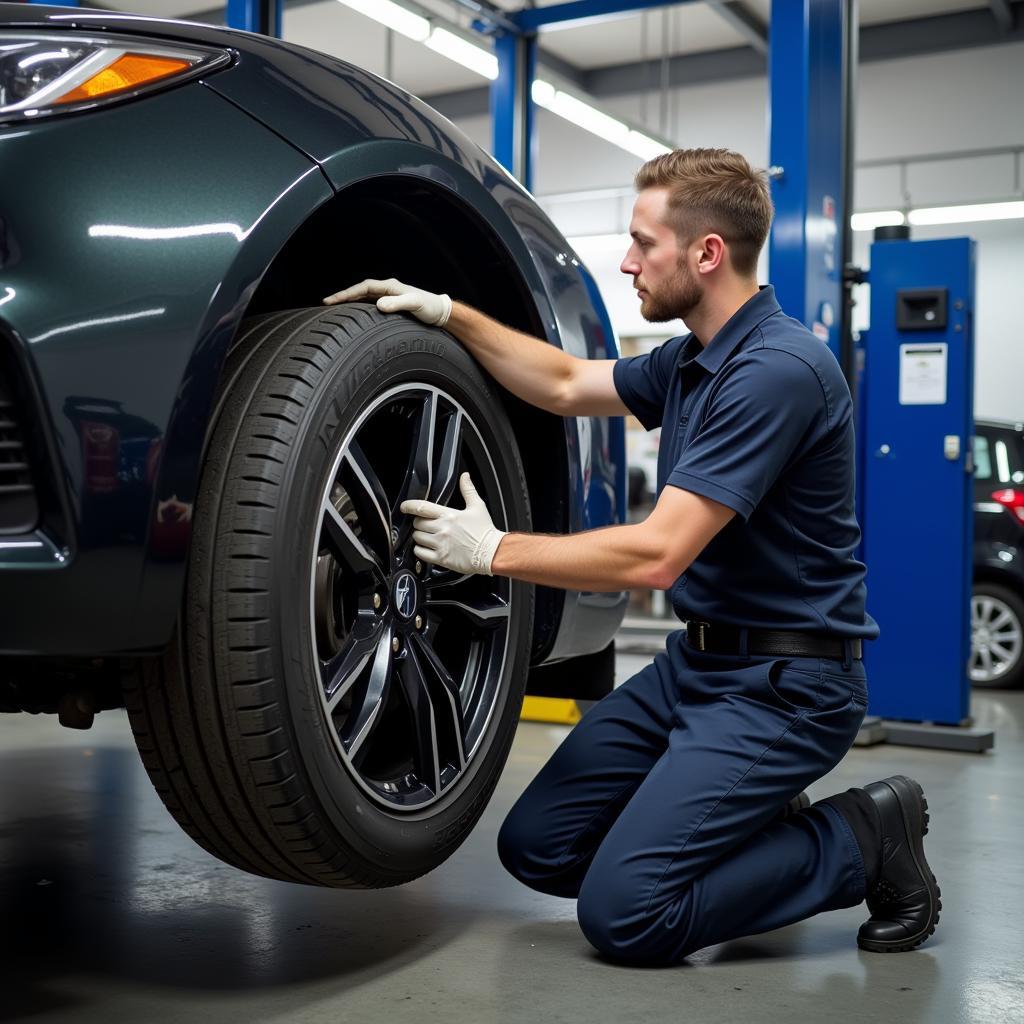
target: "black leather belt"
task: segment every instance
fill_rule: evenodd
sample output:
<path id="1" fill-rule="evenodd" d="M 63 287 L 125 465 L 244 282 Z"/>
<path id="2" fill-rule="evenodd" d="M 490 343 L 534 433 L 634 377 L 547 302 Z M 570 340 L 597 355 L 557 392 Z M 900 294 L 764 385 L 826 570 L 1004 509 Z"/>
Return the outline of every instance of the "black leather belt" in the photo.
<path id="1" fill-rule="evenodd" d="M 746 653 L 752 655 L 776 655 L 782 657 L 814 657 L 838 660 L 844 660 L 847 656 L 844 647 L 848 642 L 851 659 L 858 660 L 862 658 L 862 642 L 859 638 L 846 640 L 834 634 L 813 633 L 800 631 L 749 629 L 729 625 L 696 620 L 686 622 L 686 641 L 697 650 L 718 653 L 743 654 L 742 635 L 746 634 Z"/>

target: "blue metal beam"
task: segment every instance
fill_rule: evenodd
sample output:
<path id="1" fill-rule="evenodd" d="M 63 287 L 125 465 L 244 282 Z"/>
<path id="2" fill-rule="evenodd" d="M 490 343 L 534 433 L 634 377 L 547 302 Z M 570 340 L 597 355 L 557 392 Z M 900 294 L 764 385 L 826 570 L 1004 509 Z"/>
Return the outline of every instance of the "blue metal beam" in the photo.
<path id="1" fill-rule="evenodd" d="M 746 41 L 757 53 L 766 56 L 768 47 L 768 29 L 756 16 L 752 14 L 740 3 L 735 0 L 707 0 L 707 5 L 743 37 Z"/>
<path id="2" fill-rule="evenodd" d="M 535 108 L 532 98 L 532 84 L 535 78 L 537 57 L 536 35 L 516 35 L 509 33 L 500 33 L 493 38 L 499 69 L 498 77 L 492 83 L 490 93 L 492 121 L 492 151 L 495 157 L 527 190 L 531 190 L 536 147 Z"/>
<path id="3" fill-rule="evenodd" d="M 535 31 L 541 27 L 568 22 L 578 23 L 595 21 L 626 13 L 666 6 L 679 6 L 684 3 L 696 2 L 693 0 L 568 0 L 567 2 L 541 8 L 531 8 L 517 12 L 512 18 L 522 31 Z"/>
<path id="4" fill-rule="evenodd" d="M 769 64 L 770 84 L 770 162 L 776 172 L 771 186 L 776 212 L 770 238 L 769 259 L 770 276 L 783 311 L 801 321 L 832 349 L 843 364 L 847 359 L 841 332 L 845 299 L 843 276 L 849 214 L 846 175 L 849 158 L 846 115 L 846 93 L 850 76 L 848 38 L 853 0 L 772 0 Z"/>
<path id="5" fill-rule="evenodd" d="M 282 21 L 282 0 L 228 0 L 226 25 L 229 27 L 280 38 Z"/>

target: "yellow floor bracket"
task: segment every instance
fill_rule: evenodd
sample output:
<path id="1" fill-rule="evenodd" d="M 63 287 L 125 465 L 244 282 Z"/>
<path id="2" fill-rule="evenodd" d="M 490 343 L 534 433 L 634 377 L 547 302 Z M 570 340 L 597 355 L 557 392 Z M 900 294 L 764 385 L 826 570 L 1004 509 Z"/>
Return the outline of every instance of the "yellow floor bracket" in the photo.
<path id="1" fill-rule="evenodd" d="M 575 700 L 558 698 L 528 696 L 524 699 L 521 715 L 521 720 L 573 725 L 581 719 L 581 712 Z"/>

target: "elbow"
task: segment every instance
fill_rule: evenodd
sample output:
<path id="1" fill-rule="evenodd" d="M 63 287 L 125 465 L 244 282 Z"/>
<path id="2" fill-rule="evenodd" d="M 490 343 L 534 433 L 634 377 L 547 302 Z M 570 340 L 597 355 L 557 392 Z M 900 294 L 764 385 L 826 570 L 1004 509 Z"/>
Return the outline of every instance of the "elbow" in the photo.
<path id="1" fill-rule="evenodd" d="M 646 575 L 646 588 L 658 590 L 668 590 L 684 570 L 673 566 L 668 566 L 660 562 L 653 565 Z"/>
<path id="2" fill-rule="evenodd" d="M 567 377 L 559 381 L 545 407 L 546 411 L 561 417 L 567 417 L 571 415 L 572 399 L 570 395 L 571 379 Z"/>

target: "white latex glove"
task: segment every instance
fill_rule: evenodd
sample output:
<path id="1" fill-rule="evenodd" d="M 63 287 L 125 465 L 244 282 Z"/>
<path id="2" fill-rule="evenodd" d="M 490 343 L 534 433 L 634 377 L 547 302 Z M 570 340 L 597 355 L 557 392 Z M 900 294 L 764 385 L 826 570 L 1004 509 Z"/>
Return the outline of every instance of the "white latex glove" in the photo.
<path id="1" fill-rule="evenodd" d="M 415 556 L 433 564 L 438 564 L 461 573 L 493 575 L 491 565 L 494 554 L 505 533 L 495 528 L 485 503 L 476 490 L 467 471 L 460 476 L 459 483 L 466 507 L 462 510 L 415 499 L 403 501 L 400 507 L 402 512 L 415 516 L 413 537 Z"/>
<path id="2" fill-rule="evenodd" d="M 381 312 L 390 313 L 406 311 L 428 325 L 442 326 L 448 321 L 452 308 L 452 299 L 446 294 L 437 294 L 410 286 L 393 278 L 382 281 L 369 279 L 322 299 L 325 304 L 355 301 L 366 298 L 377 298 L 376 305 Z"/>

